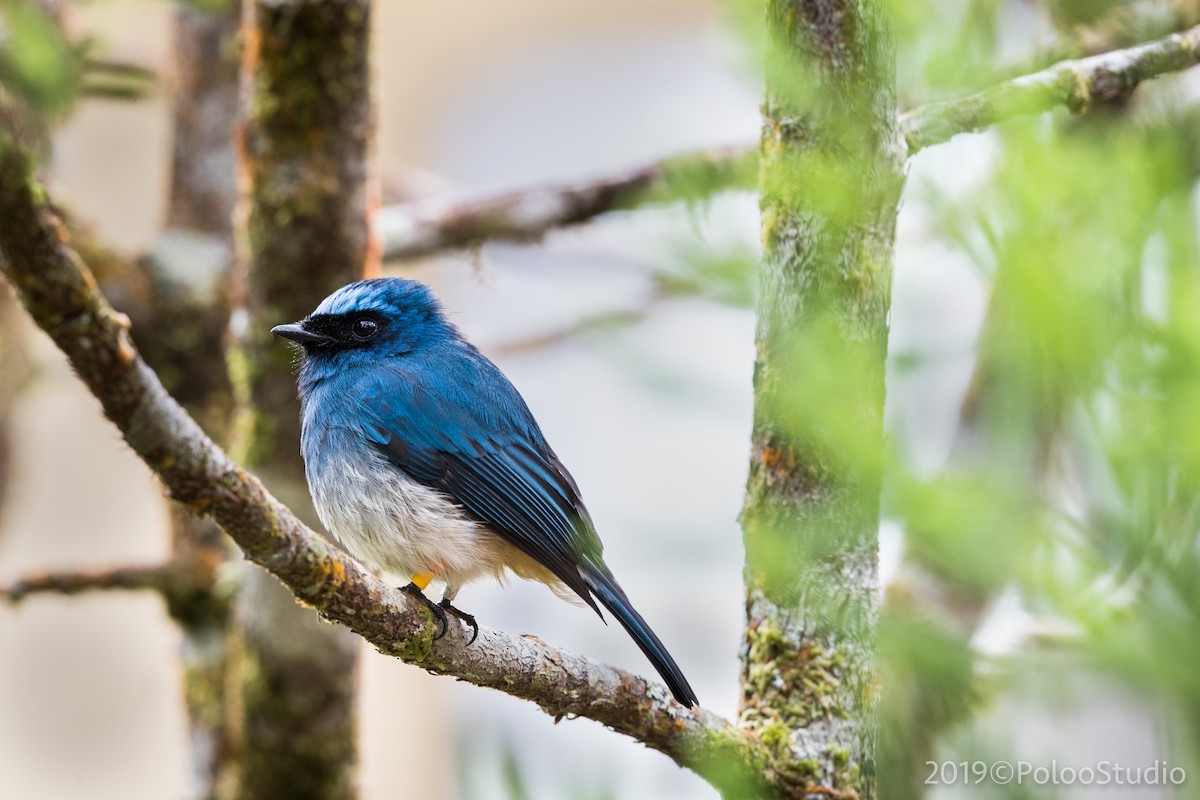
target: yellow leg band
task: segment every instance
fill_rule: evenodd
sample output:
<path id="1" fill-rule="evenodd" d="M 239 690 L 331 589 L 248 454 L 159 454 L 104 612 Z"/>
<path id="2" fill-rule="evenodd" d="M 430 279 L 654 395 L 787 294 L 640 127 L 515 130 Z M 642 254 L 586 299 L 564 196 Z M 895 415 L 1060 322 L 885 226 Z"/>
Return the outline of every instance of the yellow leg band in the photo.
<path id="1" fill-rule="evenodd" d="M 429 572 L 422 572 L 412 576 L 412 583 L 423 591 L 435 577 L 435 573 Z"/>

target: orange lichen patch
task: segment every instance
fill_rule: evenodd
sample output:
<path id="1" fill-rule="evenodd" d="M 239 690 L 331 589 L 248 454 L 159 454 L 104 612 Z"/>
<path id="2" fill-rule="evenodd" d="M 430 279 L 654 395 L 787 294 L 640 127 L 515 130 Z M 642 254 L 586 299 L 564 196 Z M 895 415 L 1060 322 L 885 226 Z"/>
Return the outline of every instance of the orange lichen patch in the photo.
<path id="1" fill-rule="evenodd" d="M 328 563 L 328 567 L 325 571 L 331 582 L 339 583 L 344 583 L 347 578 L 344 565 L 340 560 L 334 559 L 329 559 Z"/>
<path id="2" fill-rule="evenodd" d="M 766 469 L 776 474 L 790 474 L 797 469 L 798 463 L 793 453 L 787 449 L 769 446 L 764 446 L 761 455 L 761 462 Z"/>

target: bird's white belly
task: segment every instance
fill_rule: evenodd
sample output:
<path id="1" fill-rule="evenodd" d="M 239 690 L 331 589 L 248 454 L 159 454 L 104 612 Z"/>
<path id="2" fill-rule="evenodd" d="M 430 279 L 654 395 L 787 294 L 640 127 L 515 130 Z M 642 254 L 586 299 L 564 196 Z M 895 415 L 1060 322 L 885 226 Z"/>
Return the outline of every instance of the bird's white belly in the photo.
<path id="1" fill-rule="evenodd" d="M 369 565 L 406 579 L 418 573 L 433 573 L 454 587 L 482 576 L 503 576 L 507 546 L 499 537 L 466 515 L 462 508 L 441 492 L 420 484 L 376 454 L 360 454 L 356 457 L 325 459 L 318 474 L 307 477 L 315 505 L 323 524 L 351 553 Z"/>

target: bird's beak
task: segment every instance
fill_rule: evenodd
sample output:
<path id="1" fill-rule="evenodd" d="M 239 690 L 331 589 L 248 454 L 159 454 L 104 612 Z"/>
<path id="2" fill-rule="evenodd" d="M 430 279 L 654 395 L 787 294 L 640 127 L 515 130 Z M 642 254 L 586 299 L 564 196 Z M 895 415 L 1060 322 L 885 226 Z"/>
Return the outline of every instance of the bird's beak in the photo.
<path id="1" fill-rule="evenodd" d="M 307 330 L 302 323 L 290 323 L 273 327 L 271 332 L 278 336 L 303 345 L 320 345 L 329 343 L 331 339 L 327 336 Z"/>

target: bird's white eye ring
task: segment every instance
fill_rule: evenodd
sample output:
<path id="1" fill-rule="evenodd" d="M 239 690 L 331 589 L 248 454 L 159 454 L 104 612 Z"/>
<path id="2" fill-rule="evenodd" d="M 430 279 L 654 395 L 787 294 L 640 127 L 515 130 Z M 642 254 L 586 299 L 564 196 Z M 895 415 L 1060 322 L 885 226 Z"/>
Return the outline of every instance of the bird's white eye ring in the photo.
<path id="1" fill-rule="evenodd" d="M 378 329 L 378 324 L 376 321 L 366 317 L 361 317 L 353 321 L 351 328 L 352 334 L 357 338 L 363 340 L 369 339 L 377 333 Z"/>

